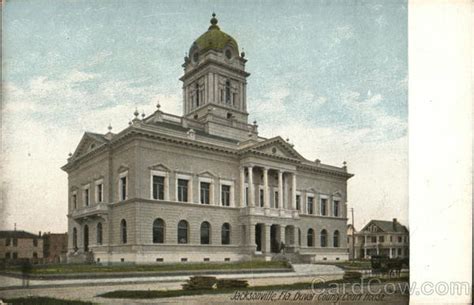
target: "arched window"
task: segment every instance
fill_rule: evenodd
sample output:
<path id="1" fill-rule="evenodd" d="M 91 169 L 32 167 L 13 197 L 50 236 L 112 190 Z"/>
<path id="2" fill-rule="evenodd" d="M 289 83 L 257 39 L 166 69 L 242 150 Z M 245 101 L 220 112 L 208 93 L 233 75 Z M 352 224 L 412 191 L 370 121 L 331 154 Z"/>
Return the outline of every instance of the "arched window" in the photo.
<path id="1" fill-rule="evenodd" d="M 224 223 L 222 226 L 221 233 L 221 243 L 224 244 L 230 244 L 230 226 L 228 223 Z"/>
<path id="2" fill-rule="evenodd" d="M 340 234 L 338 230 L 337 229 L 334 233 L 333 238 L 333 247 L 340 247 L 339 238 L 340 240 Z"/>
<path id="3" fill-rule="evenodd" d="M 177 236 L 179 245 L 180 244 L 184 244 L 188 243 L 188 224 L 185 220 L 181 220 L 178 224 L 178 236 Z"/>
<path id="4" fill-rule="evenodd" d="M 103 241 L 102 238 L 103 235 L 102 230 L 102 224 L 100 221 L 97 225 L 96 232 L 96 241 L 98 245 L 101 245 Z"/>
<path id="5" fill-rule="evenodd" d="M 120 224 L 121 240 L 122 243 L 125 244 L 127 243 L 127 224 L 125 219 L 122 219 Z"/>
<path id="6" fill-rule="evenodd" d="M 201 244 L 210 244 L 210 225 L 208 222 L 204 222 L 201 224 L 200 233 L 200 240 Z"/>
<path id="7" fill-rule="evenodd" d="M 88 247 L 89 245 L 89 229 L 88 225 L 84 225 L 83 232 L 83 240 L 84 250 L 86 253 L 89 249 Z"/>
<path id="8" fill-rule="evenodd" d="M 309 247 L 313 247 L 314 245 L 313 241 L 314 239 L 314 230 L 310 228 L 307 233 L 307 246 Z"/>
<path id="9" fill-rule="evenodd" d="M 298 245 L 301 246 L 302 242 L 302 237 L 301 230 L 302 229 L 298 228 Z"/>
<path id="10" fill-rule="evenodd" d="M 320 234 L 320 246 L 323 247 L 327 247 L 327 231 L 324 229 L 323 229 Z"/>
<path id="11" fill-rule="evenodd" d="M 158 218 L 154 220 L 153 225 L 153 243 L 164 243 L 165 229 L 165 225 L 163 220 L 159 218 Z"/>
<path id="12" fill-rule="evenodd" d="M 75 228 L 73 228 L 73 237 L 72 235 L 73 243 L 73 247 L 76 251 L 78 247 L 77 242 L 77 229 Z"/>
<path id="13" fill-rule="evenodd" d="M 231 87 L 230 82 L 228 79 L 225 84 L 225 103 L 227 104 L 231 104 Z"/>

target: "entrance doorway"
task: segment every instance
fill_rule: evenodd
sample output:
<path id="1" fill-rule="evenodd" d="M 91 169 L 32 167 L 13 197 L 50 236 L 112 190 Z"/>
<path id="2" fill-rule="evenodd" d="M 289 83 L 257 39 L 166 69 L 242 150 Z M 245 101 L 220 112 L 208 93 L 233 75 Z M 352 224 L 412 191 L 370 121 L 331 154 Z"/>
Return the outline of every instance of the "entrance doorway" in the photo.
<path id="1" fill-rule="evenodd" d="M 262 238 L 261 238 L 263 230 L 262 225 L 263 224 L 256 224 L 255 231 L 255 241 L 257 246 L 256 251 L 262 252 Z"/>
<path id="2" fill-rule="evenodd" d="M 270 233 L 271 251 L 273 253 L 278 253 L 279 251 L 279 242 L 277 238 L 278 228 L 278 226 L 276 225 L 272 225 L 270 229 Z"/>
<path id="3" fill-rule="evenodd" d="M 89 241 L 89 232 L 88 225 L 85 225 L 84 228 L 84 251 L 86 252 L 88 251 Z"/>

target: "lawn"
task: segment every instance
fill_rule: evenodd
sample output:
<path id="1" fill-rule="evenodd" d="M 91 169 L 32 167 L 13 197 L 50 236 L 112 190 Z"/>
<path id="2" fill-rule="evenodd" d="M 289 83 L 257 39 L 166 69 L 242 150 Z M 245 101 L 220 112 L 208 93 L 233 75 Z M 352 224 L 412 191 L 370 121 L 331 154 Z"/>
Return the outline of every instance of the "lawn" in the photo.
<path id="1" fill-rule="evenodd" d="M 17 298 L 1 300 L 4 302 L 8 304 L 19 305 L 92 305 L 95 303 L 72 300 L 68 300 L 58 299 L 46 297 L 30 297 L 26 298 Z"/>
<path id="2" fill-rule="evenodd" d="M 82 264 L 63 264 L 39 266 L 34 266 L 31 273 L 35 275 L 72 274 L 89 273 L 111 273 L 115 272 L 119 273 L 124 272 L 163 272 L 186 271 L 213 270 L 239 270 L 244 269 L 248 270 L 263 269 L 287 269 L 290 267 L 286 262 L 276 261 L 264 262 L 266 261 L 244 261 L 246 262 L 222 263 L 188 263 L 166 264 L 158 264 L 138 265 L 130 264 L 116 265 Z M 20 271 L 20 267 L 11 267 L 6 270 L 9 271 Z"/>
<path id="3" fill-rule="evenodd" d="M 190 290 L 166 290 L 162 291 L 156 290 L 122 290 L 112 291 L 97 296 L 107 298 L 132 299 L 147 299 L 164 298 L 196 295 L 217 294 L 221 294 L 232 293 L 236 291 L 246 291 L 289 290 L 299 290 L 312 289 L 312 283 L 308 282 L 301 282 L 287 285 L 276 285 L 258 286 L 243 288 L 212 289 Z M 334 284 L 350 283 L 350 281 L 338 280 L 316 283 L 315 283 L 313 287 L 317 289 L 333 287 Z M 380 282 L 408 282 L 408 277 L 404 277 L 390 279 L 386 278 L 379 278 Z M 366 284 L 368 280 L 375 278 L 367 278 L 362 281 Z M 359 283 L 359 280 L 353 282 Z"/>

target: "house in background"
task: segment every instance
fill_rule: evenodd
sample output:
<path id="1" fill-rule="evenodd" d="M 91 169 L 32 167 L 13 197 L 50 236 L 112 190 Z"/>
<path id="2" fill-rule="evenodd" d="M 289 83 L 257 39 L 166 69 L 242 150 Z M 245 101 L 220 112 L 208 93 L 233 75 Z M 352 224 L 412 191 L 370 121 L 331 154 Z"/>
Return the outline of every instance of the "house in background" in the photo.
<path id="1" fill-rule="evenodd" d="M 21 260 L 29 260 L 34 262 L 39 260 L 43 258 L 43 240 L 41 235 L 41 231 L 38 235 L 24 231 L 20 231 L 14 230 L 12 231 L 0 231 L 0 259 L 3 259 L 7 262 L 13 262 Z"/>
<path id="2" fill-rule="evenodd" d="M 45 263 L 57 263 L 64 262 L 66 259 L 68 242 L 68 238 L 67 233 L 48 233 L 43 234 L 44 250 L 43 254 Z"/>
<path id="3" fill-rule="evenodd" d="M 376 220 L 372 220 L 359 231 L 358 232 L 350 225 L 347 226 L 347 243 L 349 247 L 349 257 L 354 253 L 355 259 L 369 259 L 374 255 L 380 255 L 392 258 L 405 258 L 409 257 L 409 232 L 406 226 L 399 223 L 395 217 L 392 221 Z M 353 245 L 352 238 L 354 235 L 354 243 Z"/>

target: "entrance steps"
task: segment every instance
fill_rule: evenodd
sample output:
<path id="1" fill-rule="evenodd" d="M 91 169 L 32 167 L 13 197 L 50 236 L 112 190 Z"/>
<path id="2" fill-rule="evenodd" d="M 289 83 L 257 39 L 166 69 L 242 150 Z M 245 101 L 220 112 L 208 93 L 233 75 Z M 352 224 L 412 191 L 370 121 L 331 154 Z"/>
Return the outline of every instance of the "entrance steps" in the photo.
<path id="1" fill-rule="evenodd" d="M 342 275 L 344 274 L 344 270 L 334 265 L 318 264 L 292 264 L 294 271 L 299 274 L 304 275 Z"/>

